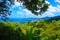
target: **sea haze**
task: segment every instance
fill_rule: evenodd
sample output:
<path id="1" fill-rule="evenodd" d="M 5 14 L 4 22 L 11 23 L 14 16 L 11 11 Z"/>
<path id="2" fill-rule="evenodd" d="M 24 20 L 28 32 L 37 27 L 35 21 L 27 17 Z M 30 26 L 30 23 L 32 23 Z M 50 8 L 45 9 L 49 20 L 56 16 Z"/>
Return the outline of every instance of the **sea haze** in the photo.
<path id="1" fill-rule="evenodd" d="M 13 22 L 22 22 L 20 23 L 27 22 L 32 22 L 42 20 L 48 20 L 49 18 L 50 17 L 45 17 L 43 18 L 9 18 L 9 20 L 11 20 Z M 0 21 L 2 21 L 1 18 Z"/>
<path id="2" fill-rule="evenodd" d="M 12 20 L 14 22 L 28 22 L 37 21 L 41 19 L 39 18 L 10 18 L 10 20 Z"/>

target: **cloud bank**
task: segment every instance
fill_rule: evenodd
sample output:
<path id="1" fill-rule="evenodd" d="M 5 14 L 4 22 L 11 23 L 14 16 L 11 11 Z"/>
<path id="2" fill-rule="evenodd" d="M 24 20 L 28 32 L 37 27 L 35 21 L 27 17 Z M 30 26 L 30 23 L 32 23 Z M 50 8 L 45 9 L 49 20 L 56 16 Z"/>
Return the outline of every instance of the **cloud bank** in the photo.
<path id="1" fill-rule="evenodd" d="M 60 5 L 58 4 L 55 6 L 53 6 L 50 2 L 46 1 L 45 2 L 51 5 L 49 7 L 48 9 L 44 14 L 36 16 L 37 15 L 35 15 L 30 11 L 25 8 L 24 7 L 22 4 L 21 2 L 21 4 L 15 0 L 15 5 L 11 7 L 14 8 L 18 7 L 19 9 L 19 11 L 17 11 L 16 15 L 19 15 L 15 17 L 18 17 L 23 18 L 21 17 L 25 18 L 23 17 L 27 18 L 31 18 L 29 17 L 34 18 L 46 17 L 46 16 L 50 17 L 57 16 L 54 14 L 59 12 L 60 14 Z M 54 0 L 54 2 L 60 3 L 60 0 Z"/>
<path id="2" fill-rule="evenodd" d="M 60 0 L 55 0 L 55 2 L 60 3 Z"/>

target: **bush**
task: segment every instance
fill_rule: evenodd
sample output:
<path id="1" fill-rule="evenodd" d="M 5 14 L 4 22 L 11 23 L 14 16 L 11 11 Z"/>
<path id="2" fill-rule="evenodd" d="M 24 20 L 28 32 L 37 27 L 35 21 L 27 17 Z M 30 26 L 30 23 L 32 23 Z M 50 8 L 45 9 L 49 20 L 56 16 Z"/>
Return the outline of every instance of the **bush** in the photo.
<path id="1" fill-rule="evenodd" d="M 0 22 L 0 40 L 19 40 L 18 35 L 18 34 L 12 27 L 8 26 L 8 22 L 7 24 L 4 22 Z M 6 25 L 5 26 L 5 24 L 6 24 Z"/>

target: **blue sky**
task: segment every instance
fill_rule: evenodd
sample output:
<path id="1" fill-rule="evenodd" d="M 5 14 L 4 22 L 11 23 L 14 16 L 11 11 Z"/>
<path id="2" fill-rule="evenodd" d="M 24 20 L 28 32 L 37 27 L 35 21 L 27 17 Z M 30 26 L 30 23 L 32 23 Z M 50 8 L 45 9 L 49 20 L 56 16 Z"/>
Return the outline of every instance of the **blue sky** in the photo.
<path id="1" fill-rule="evenodd" d="M 13 18 L 37 18 L 48 17 L 59 16 L 60 14 L 60 0 L 46 0 L 46 3 L 49 3 L 50 5 L 47 11 L 41 15 L 35 16 L 37 15 L 32 14 L 32 12 L 26 9 L 25 6 L 22 5 L 22 2 L 21 4 L 15 0 L 15 5 L 12 5 L 12 8 L 9 10 L 12 10 L 11 16 L 8 17 Z"/>

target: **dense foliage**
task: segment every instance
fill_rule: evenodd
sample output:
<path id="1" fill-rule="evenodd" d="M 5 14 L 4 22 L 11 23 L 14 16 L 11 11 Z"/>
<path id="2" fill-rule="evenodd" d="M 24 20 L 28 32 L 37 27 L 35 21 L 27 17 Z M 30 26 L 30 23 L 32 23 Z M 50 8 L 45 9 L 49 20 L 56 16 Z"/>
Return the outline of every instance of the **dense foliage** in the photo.
<path id="1" fill-rule="evenodd" d="M 0 40 L 60 40 L 60 20 L 56 21 L 54 20 L 50 22 L 49 22 L 42 20 L 41 21 L 33 22 L 24 23 L 22 24 L 17 22 L 13 23 L 15 22 L 0 22 Z"/>
<path id="2" fill-rule="evenodd" d="M 8 4 L 5 0 L 4 2 L 0 2 L 0 15 L 1 19 L 5 21 L 8 20 L 8 17 L 6 16 L 11 15 L 10 7 L 9 6 L 9 2 Z"/>
<path id="3" fill-rule="evenodd" d="M 19 3 L 19 1 L 23 2 L 23 6 L 24 4 L 28 10 L 32 11 L 33 14 L 37 15 L 41 14 L 47 10 L 49 6 L 49 4 L 45 2 L 47 0 L 17 0 Z"/>

